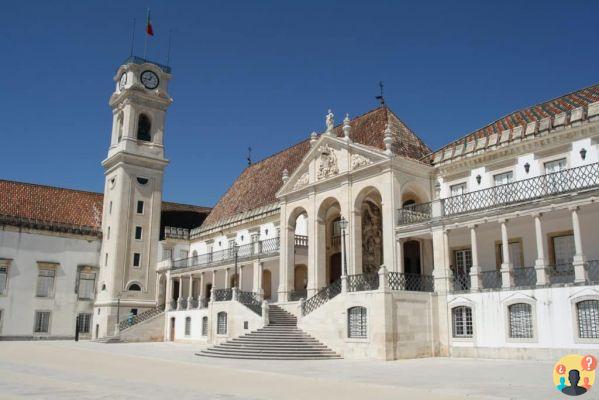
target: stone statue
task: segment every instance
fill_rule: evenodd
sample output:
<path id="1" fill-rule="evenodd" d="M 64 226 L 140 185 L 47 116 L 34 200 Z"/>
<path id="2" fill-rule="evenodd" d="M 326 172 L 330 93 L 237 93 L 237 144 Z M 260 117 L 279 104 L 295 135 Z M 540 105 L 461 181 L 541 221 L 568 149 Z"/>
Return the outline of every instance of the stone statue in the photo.
<path id="1" fill-rule="evenodd" d="M 334 116 L 331 110 L 329 108 L 326 118 L 326 132 L 328 133 L 332 133 L 334 126 Z"/>

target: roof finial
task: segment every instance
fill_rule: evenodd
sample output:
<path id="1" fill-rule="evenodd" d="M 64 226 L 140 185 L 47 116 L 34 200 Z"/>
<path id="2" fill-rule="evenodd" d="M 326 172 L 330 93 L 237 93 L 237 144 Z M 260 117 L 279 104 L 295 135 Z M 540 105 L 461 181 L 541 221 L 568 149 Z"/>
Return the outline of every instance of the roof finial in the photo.
<path id="1" fill-rule="evenodd" d="M 318 138 L 318 134 L 314 131 L 313 131 L 310 136 L 310 145 L 312 146 L 317 142 Z"/>
<path id="2" fill-rule="evenodd" d="M 350 138 L 350 134 L 351 130 L 350 121 L 348 113 L 346 113 L 346 115 L 343 121 L 343 128 L 344 138 L 348 143 L 351 139 Z"/>
<path id="3" fill-rule="evenodd" d="M 385 152 L 388 156 L 392 156 L 393 154 L 392 150 L 393 136 L 389 122 L 388 124 L 387 122 L 386 127 L 384 133 L 384 137 L 383 141 L 385 145 L 386 149 Z"/>
<path id="4" fill-rule="evenodd" d="M 326 134 L 331 135 L 332 135 L 333 130 L 334 126 L 334 116 L 330 108 L 326 117 Z"/>
<path id="5" fill-rule="evenodd" d="M 248 163 L 248 166 L 251 166 L 252 164 L 251 156 L 252 148 L 250 147 L 248 147 L 248 155 L 247 159 Z"/>
<path id="6" fill-rule="evenodd" d="M 283 183 L 286 183 L 288 181 L 289 177 L 289 173 L 287 169 L 288 168 L 285 168 L 282 173 L 282 179 Z"/>
<path id="7" fill-rule="evenodd" d="M 383 94 L 383 90 L 384 86 L 382 81 L 379 81 L 379 83 L 380 95 L 375 97 L 380 103 L 382 107 L 385 107 L 385 102 Z"/>

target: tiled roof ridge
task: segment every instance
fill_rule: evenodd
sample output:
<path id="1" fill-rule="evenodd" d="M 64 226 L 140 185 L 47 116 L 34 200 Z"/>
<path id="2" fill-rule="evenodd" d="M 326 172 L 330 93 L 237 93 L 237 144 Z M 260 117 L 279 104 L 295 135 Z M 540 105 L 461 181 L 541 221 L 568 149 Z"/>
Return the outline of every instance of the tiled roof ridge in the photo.
<path id="1" fill-rule="evenodd" d="M 485 125 L 474 130 L 463 136 L 448 143 L 433 151 L 421 158 L 421 160 L 425 160 L 431 157 L 436 153 L 438 153 L 451 146 L 465 141 L 480 132 L 482 132 L 496 124 L 508 118 L 516 115 L 520 113 L 534 113 L 530 110 L 537 107 L 541 107 L 548 104 L 568 97 L 574 95 L 583 91 L 592 89 L 599 86 L 599 82 L 582 88 L 577 89 L 562 95 L 517 109 L 502 116 Z M 536 115 L 534 119 L 541 120 Z M 489 136 L 488 131 L 483 136 Z M 523 125 L 521 120 L 518 125 Z M 545 109 L 546 114 L 548 113 Z"/>

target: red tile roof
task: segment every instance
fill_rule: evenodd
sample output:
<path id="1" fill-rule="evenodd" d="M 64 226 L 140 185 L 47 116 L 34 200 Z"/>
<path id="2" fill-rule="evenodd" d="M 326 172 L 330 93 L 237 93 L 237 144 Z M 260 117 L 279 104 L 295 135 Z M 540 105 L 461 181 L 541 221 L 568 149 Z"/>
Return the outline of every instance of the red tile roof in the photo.
<path id="1" fill-rule="evenodd" d="M 246 168 L 220 199 L 205 221 L 203 226 L 210 226 L 232 216 L 277 202 L 276 194 L 282 185 L 282 172 L 286 168 L 291 176 L 310 149 L 309 138 L 299 143 L 269 157 Z M 383 141 L 386 124 L 389 123 L 396 139 L 393 148 L 395 154 L 416 159 L 420 159 L 431 150 L 393 113 L 387 107 L 380 107 L 354 119 L 350 122 L 352 139 L 358 143 L 384 150 L 385 146 Z M 334 127 L 334 132 L 338 137 L 343 137 L 342 124 Z"/>

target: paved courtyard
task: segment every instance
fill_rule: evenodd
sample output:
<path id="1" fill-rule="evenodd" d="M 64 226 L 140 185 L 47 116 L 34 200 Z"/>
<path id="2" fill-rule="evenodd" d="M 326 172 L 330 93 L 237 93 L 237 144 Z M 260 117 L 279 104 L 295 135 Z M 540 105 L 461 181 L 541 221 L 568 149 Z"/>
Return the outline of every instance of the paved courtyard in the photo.
<path id="1" fill-rule="evenodd" d="M 201 348 L 196 345 L 167 343 L 103 344 L 88 342 L 45 341 L 41 342 L 0 342 L 0 399 L 34 398 L 55 399 L 273 399 L 461 399 L 556 399 L 564 397 L 551 387 L 552 363 L 542 362 L 459 359 L 442 358 L 394 361 L 390 362 L 343 360 L 318 361 L 257 361 L 212 359 L 195 356 L 194 352 Z"/>

